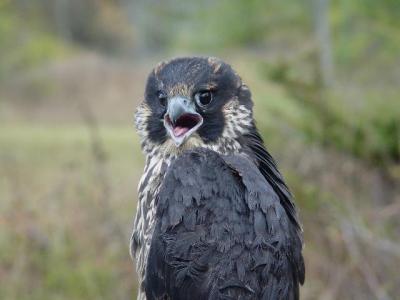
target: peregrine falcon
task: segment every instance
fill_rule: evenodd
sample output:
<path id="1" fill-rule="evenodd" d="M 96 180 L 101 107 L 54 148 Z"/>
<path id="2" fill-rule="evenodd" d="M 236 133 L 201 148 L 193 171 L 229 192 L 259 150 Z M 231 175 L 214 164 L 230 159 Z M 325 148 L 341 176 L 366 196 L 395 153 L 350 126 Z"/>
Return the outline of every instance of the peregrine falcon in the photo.
<path id="1" fill-rule="evenodd" d="M 210 57 L 183 57 L 160 63 L 153 69 L 148 78 L 145 90 L 144 100 L 138 107 L 135 117 L 136 128 L 141 138 L 141 146 L 146 158 L 144 172 L 138 187 L 138 203 L 131 240 L 131 256 L 135 258 L 139 281 L 138 299 L 293 299 L 299 299 L 299 285 L 304 283 L 305 272 L 302 250 L 303 245 L 302 230 L 292 196 L 272 157 L 267 151 L 253 119 L 253 104 L 250 91 L 231 66 L 216 58 Z"/>

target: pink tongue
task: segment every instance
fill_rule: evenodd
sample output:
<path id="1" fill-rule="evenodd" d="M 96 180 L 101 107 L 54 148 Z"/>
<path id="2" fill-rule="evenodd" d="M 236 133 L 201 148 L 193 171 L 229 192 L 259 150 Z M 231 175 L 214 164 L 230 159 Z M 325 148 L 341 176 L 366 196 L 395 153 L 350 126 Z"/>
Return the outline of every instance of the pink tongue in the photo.
<path id="1" fill-rule="evenodd" d="M 173 128 L 173 132 L 176 137 L 177 137 L 184 135 L 188 130 L 189 132 L 189 128 L 176 126 L 177 127 Z"/>

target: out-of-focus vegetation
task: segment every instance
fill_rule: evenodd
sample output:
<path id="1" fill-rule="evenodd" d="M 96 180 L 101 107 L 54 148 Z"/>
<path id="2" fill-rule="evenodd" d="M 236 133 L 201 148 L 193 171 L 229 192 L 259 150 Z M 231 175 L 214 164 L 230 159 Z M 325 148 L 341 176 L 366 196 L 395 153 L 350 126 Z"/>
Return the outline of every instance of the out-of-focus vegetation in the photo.
<path id="1" fill-rule="evenodd" d="M 252 90 L 257 121 L 268 147 L 277 159 L 296 197 L 305 233 L 306 282 L 302 290 L 302 299 L 398 299 L 400 282 L 398 271 L 400 267 L 400 65 L 400 2 L 395 0 L 310 1 L 246 0 L 199 1 L 155 0 L 0 0 L 0 299 L 131 299 L 135 297 L 136 284 L 135 273 L 128 252 L 128 243 L 136 202 L 136 184 L 142 171 L 143 159 L 133 127 L 134 106 L 141 100 L 147 74 L 158 60 L 184 54 L 217 55 L 232 64 Z"/>

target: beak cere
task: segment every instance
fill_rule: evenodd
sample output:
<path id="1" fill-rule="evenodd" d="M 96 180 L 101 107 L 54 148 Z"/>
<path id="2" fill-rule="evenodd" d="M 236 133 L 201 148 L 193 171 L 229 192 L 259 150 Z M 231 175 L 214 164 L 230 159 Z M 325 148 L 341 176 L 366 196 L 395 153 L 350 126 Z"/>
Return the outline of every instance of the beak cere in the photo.
<path id="1" fill-rule="evenodd" d="M 164 117 L 164 125 L 167 131 L 178 147 L 194 132 L 201 126 L 203 122 L 203 118 L 200 114 L 196 112 L 195 106 L 193 102 L 185 98 L 179 97 L 175 97 L 169 100 L 168 105 L 167 111 Z"/>

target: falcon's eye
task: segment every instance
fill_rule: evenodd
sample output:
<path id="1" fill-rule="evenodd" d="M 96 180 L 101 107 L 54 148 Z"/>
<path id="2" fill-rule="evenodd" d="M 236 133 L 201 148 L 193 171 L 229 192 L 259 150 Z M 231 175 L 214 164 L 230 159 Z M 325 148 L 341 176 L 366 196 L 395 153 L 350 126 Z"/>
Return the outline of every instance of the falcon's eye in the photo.
<path id="1" fill-rule="evenodd" d="M 200 107 L 202 107 L 206 106 L 212 102 L 213 98 L 212 92 L 207 90 L 205 91 L 201 91 L 196 93 L 195 96 L 194 96 L 197 103 Z"/>
<path id="2" fill-rule="evenodd" d="M 165 107 L 167 104 L 167 96 L 165 92 L 161 91 L 157 91 L 157 96 L 161 105 L 161 106 Z"/>

